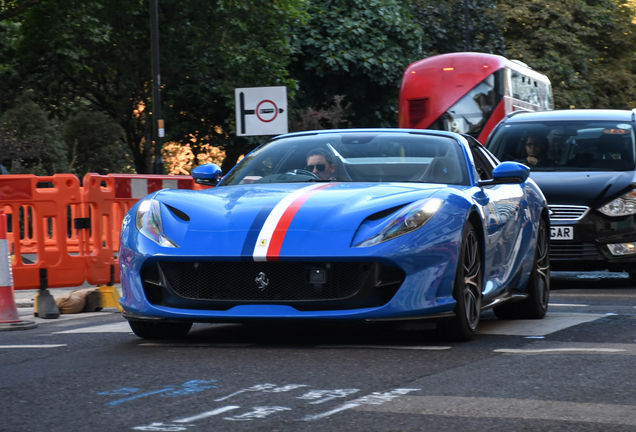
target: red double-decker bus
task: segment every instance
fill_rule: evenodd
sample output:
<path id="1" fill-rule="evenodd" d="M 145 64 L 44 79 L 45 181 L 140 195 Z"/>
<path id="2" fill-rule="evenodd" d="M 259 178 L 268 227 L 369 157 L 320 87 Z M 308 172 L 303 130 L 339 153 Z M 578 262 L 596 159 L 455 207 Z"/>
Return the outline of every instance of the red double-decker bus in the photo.
<path id="1" fill-rule="evenodd" d="M 447 130 L 471 135 L 483 143 L 497 123 L 507 114 L 517 110 L 534 111 L 554 109 L 550 80 L 544 75 L 533 70 L 523 63 L 496 55 L 466 52 L 437 55 L 413 63 L 406 68 L 402 80 L 399 99 L 399 127 L 408 128 Z"/>

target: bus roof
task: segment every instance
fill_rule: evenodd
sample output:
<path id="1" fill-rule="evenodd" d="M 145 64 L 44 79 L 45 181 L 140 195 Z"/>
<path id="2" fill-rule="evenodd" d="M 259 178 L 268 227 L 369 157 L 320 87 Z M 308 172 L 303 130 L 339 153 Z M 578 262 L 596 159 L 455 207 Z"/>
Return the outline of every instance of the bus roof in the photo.
<path id="1" fill-rule="evenodd" d="M 504 67 L 508 67 L 532 78 L 543 82 L 550 83 L 549 79 L 544 75 L 518 62 L 506 58 L 502 56 L 492 54 L 471 52 L 457 52 L 438 55 L 430 57 L 414 62 L 407 67 L 404 74 L 405 79 L 409 74 L 413 75 L 422 74 L 426 72 L 441 72 L 445 71 L 449 72 L 456 71 L 462 73 L 470 73 L 470 75 L 461 77 L 462 81 L 472 76 L 472 86 L 476 85 L 492 73 Z M 467 87 L 471 83 L 466 82 Z"/>

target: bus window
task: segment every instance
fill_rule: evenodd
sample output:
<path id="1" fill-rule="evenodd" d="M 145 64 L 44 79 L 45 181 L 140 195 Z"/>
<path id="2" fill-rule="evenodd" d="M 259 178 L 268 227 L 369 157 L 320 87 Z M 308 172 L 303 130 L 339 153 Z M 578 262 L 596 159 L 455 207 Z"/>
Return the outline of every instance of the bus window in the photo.
<path id="1" fill-rule="evenodd" d="M 429 126 L 429 129 L 444 130 L 460 133 L 465 133 L 477 138 L 479 134 L 490 117 L 492 113 L 503 97 L 503 71 L 498 71 L 489 76 L 468 92 L 456 103 Z"/>
<path id="2" fill-rule="evenodd" d="M 516 71 L 512 71 L 511 76 L 511 95 L 514 99 L 518 99 L 536 106 L 540 106 L 540 92 L 539 85 L 537 81 Z"/>

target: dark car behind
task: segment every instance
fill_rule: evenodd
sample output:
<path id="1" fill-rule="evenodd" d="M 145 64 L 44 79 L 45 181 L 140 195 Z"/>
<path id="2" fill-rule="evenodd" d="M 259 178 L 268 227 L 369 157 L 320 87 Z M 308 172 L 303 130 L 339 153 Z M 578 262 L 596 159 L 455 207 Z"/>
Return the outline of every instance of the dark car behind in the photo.
<path id="1" fill-rule="evenodd" d="M 488 139 L 486 147 L 502 161 L 511 160 L 522 162 L 531 167 L 531 176 L 544 192 L 551 210 L 551 266 L 553 270 L 607 270 L 628 272 L 632 283 L 636 282 L 636 191 L 635 146 L 636 111 L 608 110 L 559 110 L 531 113 L 513 113 L 500 122 Z M 543 153 L 537 156 L 533 147 L 539 148 Z"/>

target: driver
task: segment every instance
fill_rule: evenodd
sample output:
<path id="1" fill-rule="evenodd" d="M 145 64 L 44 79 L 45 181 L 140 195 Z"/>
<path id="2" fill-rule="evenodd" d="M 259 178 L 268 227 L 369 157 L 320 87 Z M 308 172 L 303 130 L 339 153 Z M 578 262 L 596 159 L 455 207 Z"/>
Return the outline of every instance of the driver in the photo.
<path id="1" fill-rule="evenodd" d="M 336 180 L 333 176 L 335 170 L 335 166 L 332 162 L 332 158 L 328 151 L 321 148 L 317 148 L 310 151 L 307 156 L 307 165 L 304 169 L 312 173 L 322 180 Z"/>
<path id="2" fill-rule="evenodd" d="M 525 149 L 527 154 L 527 158 L 525 162 L 527 164 L 531 167 L 535 166 L 538 167 L 553 167 L 558 165 L 556 162 L 548 158 L 548 143 L 546 137 L 535 135 L 529 135 L 526 140 L 525 145 Z"/>

